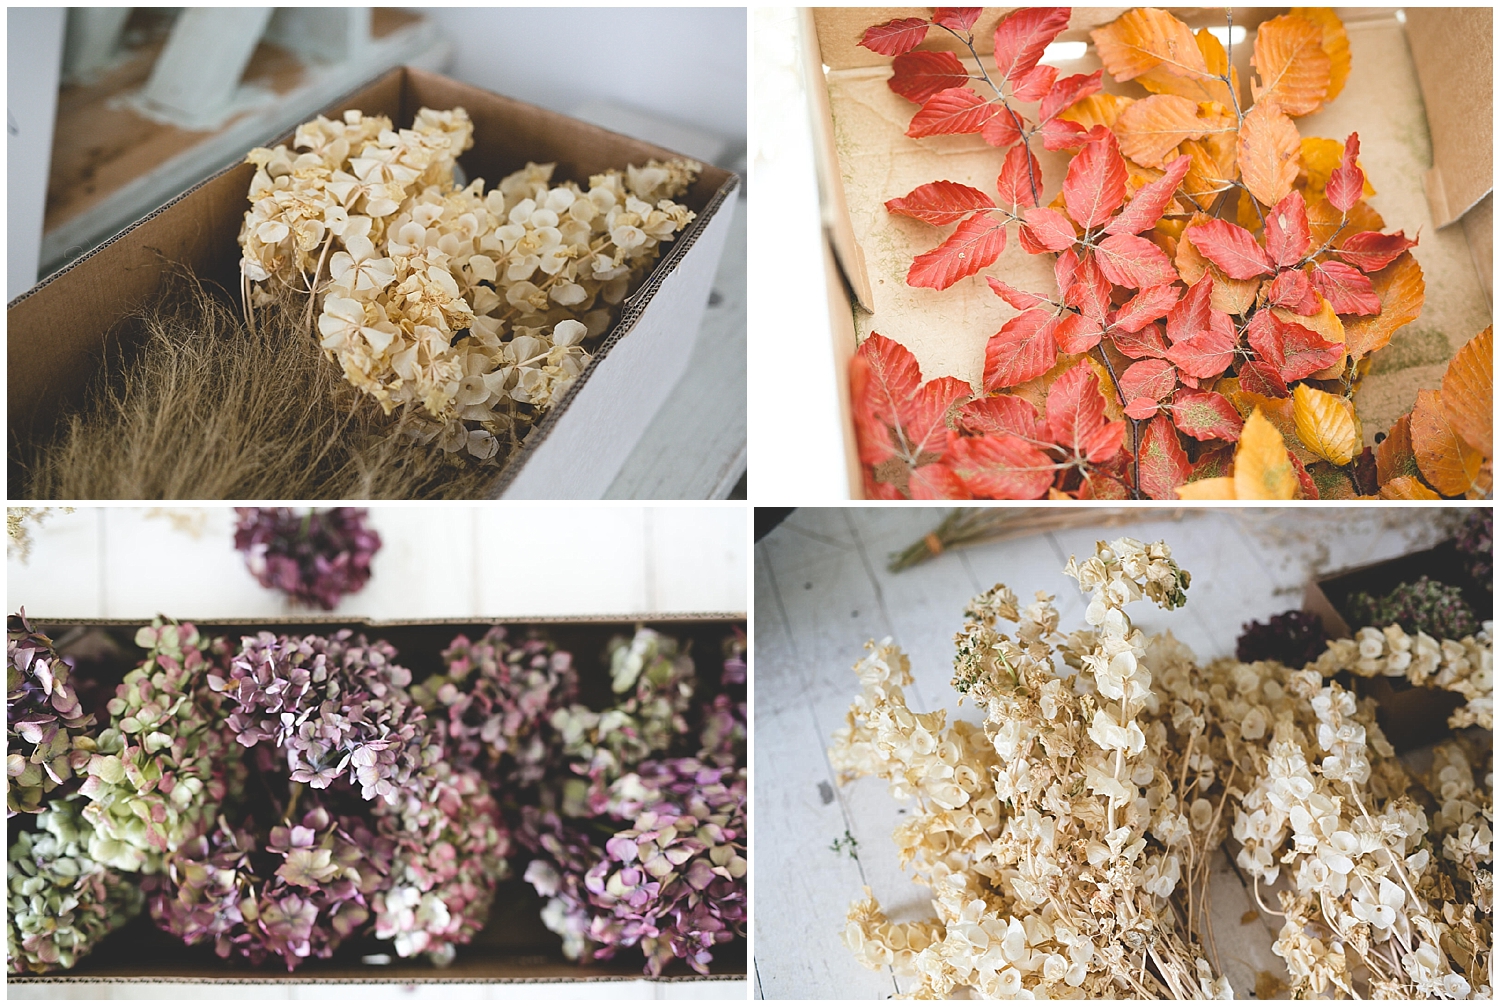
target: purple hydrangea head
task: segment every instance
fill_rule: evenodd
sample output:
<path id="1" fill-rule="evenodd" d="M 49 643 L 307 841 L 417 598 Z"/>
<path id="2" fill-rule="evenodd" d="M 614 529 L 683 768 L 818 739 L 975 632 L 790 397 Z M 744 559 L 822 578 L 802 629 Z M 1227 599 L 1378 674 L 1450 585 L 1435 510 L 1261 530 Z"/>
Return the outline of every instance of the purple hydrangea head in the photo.
<path id="1" fill-rule="evenodd" d="M 746 656 L 748 648 L 746 633 L 741 627 L 734 627 L 732 634 L 724 639 L 722 646 L 724 658 L 721 680 L 724 686 L 747 684 L 747 665 Z"/>
<path id="2" fill-rule="evenodd" d="M 360 508 L 334 508 L 299 512 L 290 508 L 239 508 L 234 546 L 245 554 L 248 568 L 263 586 L 281 590 L 300 603 L 333 610 L 344 595 L 358 592 L 370 578 L 372 558 L 382 545 L 380 535 L 366 525 L 367 512 Z"/>
<path id="3" fill-rule="evenodd" d="M 58 655 L 50 638 L 34 631 L 23 610 L 8 618 L 7 765 L 7 814 L 37 813 L 44 807 L 47 796 L 68 785 L 88 762 L 91 750 L 88 731 L 96 719 L 85 712 L 71 681 L 71 661 Z"/>

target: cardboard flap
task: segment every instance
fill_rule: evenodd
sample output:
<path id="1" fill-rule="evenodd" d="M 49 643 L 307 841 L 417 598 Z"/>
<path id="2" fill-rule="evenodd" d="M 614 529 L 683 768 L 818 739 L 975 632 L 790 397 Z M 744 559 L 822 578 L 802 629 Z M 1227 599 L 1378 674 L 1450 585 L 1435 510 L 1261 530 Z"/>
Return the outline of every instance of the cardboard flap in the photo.
<path id="1" fill-rule="evenodd" d="M 1435 225 L 1441 228 L 1459 219 L 1492 190 L 1493 126 L 1493 7 L 1424 8 L 1406 8 L 1406 31 L 1424 100 L 1432 146 L 1432 166 L 1424 181 Z"/>

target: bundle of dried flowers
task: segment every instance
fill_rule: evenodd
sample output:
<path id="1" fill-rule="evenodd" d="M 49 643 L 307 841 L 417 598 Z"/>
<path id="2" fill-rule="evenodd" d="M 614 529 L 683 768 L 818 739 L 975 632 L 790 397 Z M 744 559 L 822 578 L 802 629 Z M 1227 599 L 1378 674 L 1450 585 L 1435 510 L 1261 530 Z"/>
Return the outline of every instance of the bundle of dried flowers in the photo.
<path id="1" fill-rule="evenodd" d="M 1356 626 L 1383 626 L 1398 623 L 1408 628 L 1438 637 L 1459 639 L 1473 634 L 1478 629 L 1478 621 L 1459 588 L 1423 576 L 1413 583 L 1402 583 L 1383 596 L 1375 597 L 1366 592 L 1357 592 L 1348 598 L 1349 621 Z"/>
<path id="2" fill-rule="evenodd" d="M 7 815 L 40 812 L 45 796 L 68 784 L 89 760 L 94 744 L 88 731 L 96 719 L 85 712 L 70 681 L 71 664 L 58 655 L 50 638 L 34 631 L 23 609 L 8 618 L 7 751 Z"/>
<path id="3" fill-rule="evenodd" d="M 234 538 L 235 548 L 245 554 L 247 566 L 262 586 L 282 590 L 299 603 L 333 610 L 344 595 L 359 592 L 371 576 L 370 561 L 381 546 L 380 534 L 366 525 L 366 509 L 338 507 L 320 511 L 311 508 L 300 514 L 292 508 L 237 508 L 238 518 Z"/>

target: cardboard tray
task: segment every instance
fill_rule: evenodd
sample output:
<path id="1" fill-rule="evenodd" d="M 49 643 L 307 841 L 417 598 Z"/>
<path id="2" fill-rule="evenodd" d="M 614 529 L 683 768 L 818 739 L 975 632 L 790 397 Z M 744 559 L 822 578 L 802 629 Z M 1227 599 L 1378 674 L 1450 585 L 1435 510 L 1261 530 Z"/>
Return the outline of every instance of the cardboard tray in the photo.
<path id="1" fill-rule="evenodd" d="M 560 939 L 545 928 L 539 916 L 544 901 L 519 876 L 500 883 L 487 927 L 468 945 L 459 947 L 455 962 L 443 969 L 419 959 L 395 959 L 388 965 L 365 965 L 360 959 L 366 954 L 390 952 L 389 942 L 348 940 L 330 959 L 311 959 L 290 973 L 275 959 L 258 967 L 218 958 L 210 946 L 189 947 L 157 928 L 146 913 L 101 941 L 94 951 L 65 973 L 39 976 L 7 976 L 9 983 L 60 984 L 83 982 L 210 982 L 273 984 L 365 983 L 444 984 L 563 982 L 643 979 L 640 953 L 624 951 L 613 961 L 575 964 L 562 956 Z M 597 705 L 609 694 L 608 676 L 598 658 L 611 636 L 630 633 L 642 623 L 688 643 L 701 669 L 718 658 L 720 641 L 735 627 L 745 629 L 745 615 L 731 612 L 660 616 L 474 620 L 375 621 L 324 616 L 194 623 L 203 632 L 221 636 L 270 630 L 280 633 L 328 633 L 343 626 L 392 643 L 417 682 L 442 669 L 440 653 L 460 631 L 475 639 L 493 625 L 544 627 L 561 648 L 571 650 L 580 669 L 582 701 Z M 747 974 L 746 943 L 743 939 L 719 946 L 707 976 L 699 976 L 681 962 L 670 965 L 659 981 L 744 980 Z M 104 629 L 130 655 L 140 654 L 132 640 L 141 620 L 31 618 L 33 626 L 57 638 L 76 627 Z"/>
<path id="2" fill-rule="evenodd" d="M 1352 70 L 1344 91 L 1327 108 L 1296 120 L 1300 135 L 1342 138 L 1357 130 L 1362 140 L 1362 163 L 1378 194 L 1371 201 L 1391 229 L 1421 236 L 1413 252 L 1425 271 L 1426 301 L 1422 314 L 1378 354 L 1356 397 L 1368 443 L 1414 404 L 1417 388 L 1437 388 L 1451 354 L 1490 323 L 1491 221 L 1491 9 L 1407 9 L 1399 21 L 1394 8 L 1339 8 L 1350 38 Z M 905 137 L 904 132 L 917 107 L 889 90 L 891 60 L 858 46 L 864 28 L 895 18 L 930 16 L 930 8 L 812 8 L 802 13 L 803 73 L 809 87 L 828 242 L 841 277 L 830 275 L 829 299 L 851 497 L 862 498 L 863 484 L 847 399 L 847 362 L 860 341 L 876 330 L 914 353 L 925 381 L 948 374 L 979 386 L 986 341 L 1016 312 L 990 292 L 981 273 L 942 291 L 907 286 L 905 276 L 913 257 L 937 245 L 951 231 L 887 213 L 884 202 L 943 178 L 992 192 L 1003 155 L 976 136 Z M 1053 290 L 1052 256 L 1028 256 L 1013 239 L 990 272 L 1023 289 Z M 1234 24 L 1250 31 L 1231 54 L 1247 95 L 1253 71 L 1249 64 L 1254 27 L 1285 9 L 1234 8 Z M 1115 19 L 1128 8 L 1074 8 L 1070 25 L 1058 41 L 1089 42 L 1088 32 Z M 1059 189 L 1069 155 L 1038 150 L 1048 202 Z M 1223 8 L 1166 8 L 1194 28 L 1224 24 Z M 994 24 L 1011 8 L 987 9 L 974 30 L 980 55 L 991 53 Z M 1101 65 L 1091 45 L 1083 58 L 1053 62 L 1063 76 L 1093 71 Z M 1106 73 L 1104 91 L 1138 98 L 1148 93 L 1134 82 L 1116 83 Z M 932 32 L 922 48 L 968 52 L 941 32 Z"/>
<path id="3" fill-rule="evenodd" d="M 27 447 L 48 436 L 61 416 L 81 402 L 117 323 L 153 299 L 175 264 L 188 265 L 199 278 L 238 291 L 238 234 L 254 167 L 242 162 L 213 175 L 10 302 L 8 313 L 9 470 L 12 487 L 21 485 L 19 459 Z M 733 214 L 720 211 L 740 183 L 737 174 L 707 165 L 682 201 L 699 215 L 668 247 L 640 288 L 625 300 L 621 315 L 579 378 L 497 475 L 489 495 L 522 498 L 589 498 L 601 496 L 686 366 Z M 586 183 L 590 174 L 677 155 L 659 147 L 425 71 L 407 67 L 390 71 L 324 110 L 332 118 L 351 108 L 409 123 L 419 107 L 466 107 L 475 123 L 474 146 L 459 161 L 468 177 L 494 183 L 529 162 L 557 162 L 555 177 Z M 290 133 L 270 143 L 292 141 Z"/>

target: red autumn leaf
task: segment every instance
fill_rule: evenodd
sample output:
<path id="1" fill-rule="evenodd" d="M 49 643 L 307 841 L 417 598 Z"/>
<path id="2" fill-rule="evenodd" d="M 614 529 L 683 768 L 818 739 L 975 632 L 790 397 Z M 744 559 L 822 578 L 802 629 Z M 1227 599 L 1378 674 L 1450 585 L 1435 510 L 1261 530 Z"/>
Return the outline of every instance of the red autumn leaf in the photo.
<path id="1" fill-rule="evenodd" d="M 1301 461 L 1289 448 L 1287 456 L 1296 476 L 1305 499 L 1315 500 L 1320 498 L 1315 482 Z"/>
<path id="2" fill-rule="evenodd" d="M 1014 112 L 998 107 L 994 115 L 985 121 L 979 132 L 987 144 L 999 148 L 1007 148 L 1019 143 L 1021 139 L 1021 120 Z"/>
<path id="3" fill-rule="evenodd" d="M 1417 245 L 1417 240 L 1407 239 L 1402 231 L 1392 234 L 1364 230 L 1351 236 L 1335 252 L 1340 258 L 1367 273 L 1378 271 L 1391 263 L 1404 251 Z"/>
<path id="4" fill-rule="evenodd" d="M 989 396 L 966 403 L 959 412 L 958 423 L 962 429 L 975 434 L 1013 435 L 1029 441 L 1040 440 L 1039 420 L 1036 408 L 1029 402 L 1017 396 L 1003 395 Z"/>
<path id="5" fill-rule="evenodd" d="M 947 415 L 956 402 L 972 395 L 972 390 L 965 381 L 949 376 L 929 380 L 919 388 L 906 404 L 900 407 L 897 416 L 900 423 L 899 436 L 905 440 L 907 458 L 914 462 L 927 452 L 942 453 L 947 443 Z"/>
<path id="6" fill-rule="evenodd" d="M 1191 157 L 1184 155 L 1174 160 L 1167 168 L 1162 178 L 1142 186 L 1124 209 L 1105 228 L 1106 234 L 1138 234 L 1154 225 L 1158 222 L 1177 189 L 1185 177 L 1191 162 Z"/>
<path id="7" fill-rule="evenodd" d="M 1062 189 L 1064 203 L 1070 218 L 1085 229 L 1096 228 L 1105 223 L 1122 204 L 1126 194 L 1127 170 L 1114 138 L 1112 133 L 1103 139 L 1088 143 L 1069 163 Z"/>
<path id="8" fill-rule="evenodd" d="M 954 87 L 938 93 L 927 100 L 908 125 L 906 136 L 917 138 L 938 135 L 978 133 L 987 121 L 997 113 L 998 106 L 985 100 L 978 93 L 967 87 Z"/>
<path id="9" fill-rule="evenodd" d="M 1261 360 L 1271 365 L 1285 382 L 1300 380 L 1337 363 L 1342 359 L 1344 352 L 1343 344 L 1327 342 L 1316 332 L 1298 324 L 1283 321 L 1270 311 L 1256 312 L 1247 328 L 1248 343 Z"/>
<path id="10" fill-rule="evenodd" d="M 1216 392 L 1195 392 L 1181 391 L 1174 397 L 1171 407 L 1172 418 L 1177 428 L 1184 433 L 1200 441 L 1217 439 L 1234 442 L 1238 440 L 1243 422 L 1238 412 L 1226 397 Z"/>
<path id="11" fill-rule="evenodd" d="M 1126 333 L 1138 332 L 1150 323 L 1166 316 L 1178 303 L 1178 288 L 1171 283 L 1142 289 L 1117 311 L 1111 323 L 1116 330 Z"/>
<path id="12" fill-rule="evenodd" d="M 864 474 L 864 482 L 865 498 L 873 500 L 901 500 L 906 499 L 897 487 L 889 483 L 877 481 L 871 471 L 867 468 Z"/>
<path id="13" fill-rule="evenodd" d="M 1132 499 L 1130 488 L 1116 478 L 1096 472 L 1086 472 L 1077 492 L 1077 500 L 1125 500 Z M 1123 422 L 1119 425 L 1123 437 Z"/>
<path id="14" fill-rule="evenodd" d="M 999 204 L 1015 212 L 1024 207 L 1036 207 L 1038 194 L 1042 187 L 1042 174 L 1039 162 L 1025 145 L 1018 145 L 1008 151 L 997 181 Z"/>
<path id="15" fill-rule="evenodd" d="M 983 379 L 986 393 L 1002 388 L 1015 386 L 1047 372 L 1056 364 L 1057 348 L 1054 333 L 1059 321 L 1045 311 L 1037 309 L 1018 315 L 1007 322 L 1002 329 L 987 341 Z"/>
<path id="16" fill-rule="evenodd" d="M 867 29 L 858 44 L 886 56 L 895 56 L 913 49 L 925 40 L 930 22 L 919 18 L 906 18 L 893 20 Z"/>
<path id="17" fill-rule="evenodd" d="M 1242 365 L 1237 375 L 1240 383 L 1240 388 L 1244 391 L 1271 398 L 1286 398 L 1291 393 L 1275 366 L 1270 363 L 1262 361 L 1251 361 Z"/>
<path id="18" fill-rule="evenodd" d="M 988 214 L 980 213 L 967 219 L 939 246 L 915 258 L 908 272 L 907 283 L 912 286 L 942 290 L 992 264 L 1005 248 L 1005 225 Z"/>
<path id="19" fill-rule="evenodd" d="M 933 22 L 956 31 L 967 31 L 971 29 L 982 13 L 983 8 L 953 8 L 937 7 L 934 13 Z"/>
<path id="20" fill-rule="evenodd" d="M 1045 405 L 1047 432 L 1053 442 L 1065 448 L 1080 449 L 1094 433 L 1106 423 L 1104 398 L 1100 392 L 1098 378 L 1088 364 L 1080 362 L 1065 372 L 1053 382 Z"/>
<path id="21" fill-rule="evenodd" d="M 1318 310 L 1318 300 L 1311 282 L 1303 271 L 1295 269 L 1287 269 L 1277 274 L 1267 291 L 1268 304 L 1290 310 L 1298 314 L 1309 315 Z"/>
<path id="22" fill-rule="evenodd" d="M 1211 328 L 1211 298 L 1213 286 L 1212 279 L 1205 270 L 1204 275 L 1188 289 L 1187 293 L 1167 315 L 1166 335 L 1170 342 L 1175 343 L 1207 331 Z"/>
<path id="23" fill-rule="evenodd" d="M 1234 446 L 1224 445 L 1200 454 L 1192 469 L 1190 481 L 1197 481 L 1201 479 L 1231 476 L 1234 459 Z"/>
<path id="24" fill-rule="evenodd" d="M 975 188 L 955 182 L 943 180 L 925 184 L 915 189 L 908 195 L 887 201 L 885 205 L 889 212 L 904 215 L 935 225 L 944 225 L 956 223 L 975 211 L 994 209 L 994 201 L 985 193 Z"/>
<path id="25" fill-rule="evenodd" d="M 1023 102 L 1036 102 L 1042 100 L 1052 89 L 1057 79 L 1058 68 L 1043 64 L 1034 67 L 1013 83 L 1012 95 L 1015 100 Z"/>
<path id="26" fill-rule="evenodd" d="M 1267 213 L 1265 228 L 1266 250 L 1276 265 L 1284 267 L 1296 264 L 1310 249 L 1312 242 L 1303 195 L 1294 189 Z"/>
<path id="27" fill-rule="evenodd" d="M 1187 480 L 1191 472 L 1191 467 L 1171 420 L 1166 415 L 1158 415 L 1146 428 L 1141 437 L 1139 454 L 1140 460 L 1139 489 L 1152 499 L 1176 499 L 1175 488 Z"/>
<path id="28" fill-rule="evenodd" d="M 1127 403 L 1143 398 L 1158 402 L 1170 396 L 1178 385 L 1176 369 L 1165 360 L 1148 358 L 1132 364 L 1119 377 L 1120 392 Z"/>
<path id="29" fill-rule="evenodd" d="M 1159 410 L 1162 403 L 1148 396 L 1141 396 L 1130 400 L 1124 408 L 1124 413 L 1132 419 L 1141 420 L 1150 420 Z"/>
<path id="30" fill-rule="evenodd" d="M 974 496 L 1001 499 L 1035 499 L 1043 495 L 1052 483 L 1057 466 L 1049 456 L 1020 438 L 1008 435 L 988 435 L 980 437 L 953 437 L 948 455 L 948 463 Z"/>
<path id="31" fill-rule="evenodd" d="M 1198 252 L 1233 279 L 1247 279 L 1274 272 L 1266 254 L 1250 232 L 1244 228 L 1224 220 L 1210 219 L 1190 226 L 1184 233 Z"/>
<path id="32" fill-rule="evenodd" d="M 1336 261 L 1318 262 L 1313 266 L 1310 279 L 1313 285 L 1332 306 L 1335 313 L 1340 314 L 1372 315 L 1380 313 L 1381 303 L 1370 279 L 1352 266 Z"/>
<path id="33" fill-rule="evenodd" d="M 915 357 L 905 347 L 875 332 L 861 345 L 851 365 L 851 389 L 861 460 L 873 466 L 898 457 L 913 465 L 925 452 L 941 453 L 947 445 L 946 417 L 954 404 L 972 393 L 966 382 L 948 376 L 923 383 Z"/>
<path id="34" fill-rule="evenodd" d="M 1362 197 L 1364 185 L 1364 172 L 1355 164 L 1359 151 L 1358 133 L 1351 133 L 1345 144 L 1340 167 L 1333 170 L 1325 187 L 1324 195 L 1328 202 L 1343 213 L 1347 213 Z"/>
<path id="35" fill-rule="evenodd" d="M 1233 363 L 1236 340 L 1233 326 L 1222 312 L 1214 312 L 1210 328 L 1193 336 L 1174 342 L 1167 354 L 1167 359 L 1180 368 L 1184 374 L 1197 378 L 1213 378 L 1223 373 Z M 1218 323 L 1220 317 L 1228 324 Z"/>
<path id="36" fill-rule="evenodd" d="M 1025 213 L 1025 224 L 1018 230 L 1022 245 L 1030 254 L 1039 254 L 1044 251 L 1059 252 L 1070 247 L 1076 241 L 1076 233 L 1072 223 L 1062 213 L 1047 207 L 1034 207 Z"/>
<path id="37" fill-rule="evenodd" d="M 910 101 L 920 104 L 943 90 L 967 86 L 970 75 L 956 55 L 947 51 L 911 51 L 896 56 L 893 62 L 893 75 L 888 82 L 889 89 Z"/>
<path id="38" fill-rule="evenodd" d="M 1125 432 L 1125 423 L 1121 421 L 1114 421 L 1097 428 L 1080 446 L 1080 450 L 1089 461 L 1095 464 L 1105 463 L 1117 456 L 1123 447 Z"/>
<path id="39" fill-rule="evenodd" d="M 1096 248 L 1096 256 L 1100 269 L 1111 282 L 1131 289 L 1142 289 L 1171 283 L 1179 277 L 1164 251 L 1147 239 L 1128 234 L 1115 234 L 1104 239 Z"/>
<path id="40" fill-rule="evenodd" d="M 916 468 L 911 472 L 908 485 L 909 499 L 920 500 L 971 499 L 972 495 L 962 480 L 947 464 L 934 463 Z"/>
<path id="41" fill-rule="evenodd" d="M 1038 120 L 1044 123 L 1075 104 L 1083 98 L 1098 92 L 1102 89 L 1102 69 L 1088 74 L 1076 74 L 1057 81 L 1046 97 L 1042 99 L 1038 112 Z"/>
<path id="42" fill-rule="evenodd" d="M 1017 310 L 1024 311 L 1045 304 L 1051 303 L 1048 299 L 1039 295 L 1013 287 L 1006 283 L 993 277 L 986 277 L 989 286 L 996 294 Z"/>
<path id="43" fill-rule="evenodd" d="M 1060 350 L 1065 353 L 1072 354 L 1086 353 L 1101 341 L 1105 333 L 1105 323 L 1080 313 L 1068 312 L 1062 319 L 1055 333 L 1055 339 Z"/>
<path id="44" fill-rule="evenodd" d="M 1102 131 L 1097 135 L 1091 135 L 1092 130 L 1086 130 L 1080 125 L 1074 122 L 1056 118 L 1052 118 L 1042 123 L 1041 128 L 1044 148 L 1049 151 L 1058 151 L 1076 149 L 1093 140 L 1102 137 Z M 1095 131 L 1102 128 L 1095 126 Z"/>
<path id="45" fill-rule="evenodd" d="M 1054 274 L 1056 286 L 1059 291 L 1066 291 L 1073 283 L 1081 262 L 1077 252 L 1071 247 L 1060 252 L 1054 261 Z"/>
<path id="46" fill-rule="evenodd" d="M 1035 8 L 1019 8 L 1001 20 L 995 31 L 993 49 L 995 65 L 1004 79 L 1013 82 L 1034 67 L 1041 58 L 1046 48 L 1068 25 L 1072 8 Z"/>
<path id="47" fill-rule="evenodd" d="M 1064 302 L 1067 306 L 1078 309 L 1084 316 L 1102 324 L 1106 321 L 1111 305 L 1111 288 L 1109 280 L 1105 277 L 1094 258 L 1085 258 L 1074 271 L 1073 282 L 1065 291 Z"/>
<path id="48" fill-rule="evenodd" d="M 1153 324 L 1148 324 L 1135 333 L 1116 331 L 1112 334 L 1113 344 L 1120 353 L 1132 359 L 1139 359 L 1148 357 L 1165 358 L 1168 353 L 1168 348 L 1163 338 L 1160 326 Z"/>

